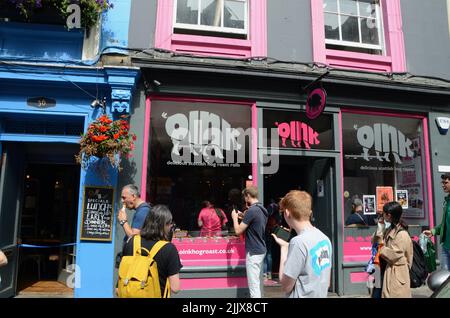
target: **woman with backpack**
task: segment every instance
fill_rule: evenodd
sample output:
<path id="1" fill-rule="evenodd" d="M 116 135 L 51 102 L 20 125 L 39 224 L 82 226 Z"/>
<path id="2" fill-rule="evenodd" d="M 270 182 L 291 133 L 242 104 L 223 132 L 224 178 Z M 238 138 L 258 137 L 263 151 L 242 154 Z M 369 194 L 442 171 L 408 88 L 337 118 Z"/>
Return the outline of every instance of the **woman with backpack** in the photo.
<path id="1" fill-rule="evenodd" d="M 380 225 L 381 231 L 376 231 L 374 241 L 381 245 L 379 252 L 380 256 L 380 266 L 383 279 L 382 290 L 382 298 L 411 298 L 410 277 L 409 271 L 412 265 L 413 257 L 413 244 L 408 232 L 408 227 L 401 218 L 403 211 L 401 205 L 397 202 L 388 202 L 383 207 L 383 215 L 380 221 Z"/>
<path id="2" fill-rule="evenodd" d="M 177 293 L 180 289 L 180 283 L 179 272 L 182 267 L 177 248 L 170 242 L 173 228 L 172 215 L 167 206 L 163 205 L 156 205 L 147 216 L 140 234 L 132 237 L 127 241 L 123 249 L 123 256 L 119 271 L 118 293 L 119 297 L 145 297 L 166 298 L 170 297 L 170 292 Z M 142 264 L 146 264 L 147 268 L 141 270 Z M 140 247 L 135 246 L 135 242 L 140 242 Z M 157 271 L 154 273 L 155 265 L 156 262 Z M 159 278 L 155 282 L 155 277 Z M 145 284 L 145 288 L 140 288 Z"/>

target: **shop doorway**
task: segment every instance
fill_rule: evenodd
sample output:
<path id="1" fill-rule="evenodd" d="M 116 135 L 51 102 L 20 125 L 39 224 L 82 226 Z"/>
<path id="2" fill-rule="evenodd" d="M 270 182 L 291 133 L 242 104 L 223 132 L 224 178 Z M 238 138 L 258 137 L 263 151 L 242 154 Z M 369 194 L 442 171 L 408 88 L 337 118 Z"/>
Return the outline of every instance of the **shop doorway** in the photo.
<path id="1" fill-rule="evenodd" d="M 264 203 L 267 207 L 273 199 L 276 202 L 288 192 L 291 190 L 300 190 L 309 192 L 313 199 L 313 212 L 312 223 L 329 237 L 335 251 L 334 232 L 333 221 L 336 215 L 335 206 L 335 201 L 334 158 L 310 157 L 294 155 L 281 155 L 277 173 L 264 176 Z M 279 264 L 279 248 L 275 243 L 271 245 L 272 259 L 272 272 L 278 272 Z M 334 284 L 330 288 L 334 291 Z M 333 276 L 332 272 L 332 282 L 334 281 Z M 282 222 L 285 222 L 282 217 Z"/>
<path id="2" fill-rule="evenodd" d="M 43 294 L 50 295 L 54 294 L 58 297 L 73 294 L 73 290 L 69 284 L 73 271 L 75 260 L 75 247 L 77 223 L 77 214 L 79 191 L 80 169 L 74 162 L 74 155 L 77 150 L 77 145 L 53 143 L 2 143 L 3 159 L 1 186 L 1 211 L 0 218 L 1 242 L 3 246 L 8 245 L 11 254 L 8 286 L 3 284 L 0 296 L 7 297 L 16 295 L 31 296 Z M 7 231 L 2 231 L 9 227 Z"/>

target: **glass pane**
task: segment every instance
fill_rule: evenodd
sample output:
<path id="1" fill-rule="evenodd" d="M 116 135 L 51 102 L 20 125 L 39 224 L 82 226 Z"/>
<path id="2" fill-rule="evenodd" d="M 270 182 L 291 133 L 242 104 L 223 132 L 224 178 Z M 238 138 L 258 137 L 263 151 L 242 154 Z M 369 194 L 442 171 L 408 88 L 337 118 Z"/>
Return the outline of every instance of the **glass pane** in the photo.
<path id="1" fill-rule="evenodd" d="M 202 201 L 208 200 L 225 212 L 228 220 L 228 226 L 232 227 L 231 211 L 233 205 L 242 211 L 241 197 L 240 192 L 246 185 L 247 178 L 252 172 L 252 166 L 250 160 L 251 141 L 248 137 L 251 133 L 251 109 L 240 105 L 197 102 L 163 101 L 154 100 L 152 104 L 151 125 L 151 138 L 149 142 L 147 190 L 146 199 L 150 202 L 155 202 L 168 205 L 173 215 L 173 220 L 181 230 L 197 231 L 197 237 L 199 229 L 197 220 L 201 207 Z"/>
<path id="2" fill-rule="evenodd" d="M 224 18 L 224 27 L 234 28 L 239 29 L 245 29 L 245 9 L 246 3 L 241 1 L 225 1 Z"/>
<path id="3" fill-rule="evenodd" d="M 379 38 L 378 33 L 377 22 L 376 20 L 371 18 L 367 19 L 368 18 L 365 18 L 361 19 L 361 30 L 362 42 L 365 43 L 370 44 L 379 45 Z"/>
<path id="4" fill-rule="evenodd" d="M 349 198 L 357 196 L 361 199 L 366 195 L 376 196 L 376 211 L 381 211 L 386 197 L 401 202 L 403 206 L 403 215 L 409 225 L 427 225 L 426 215 L 425 179 L 423 173 L 423 128 L 421 119 L 409 118 L 401 118 L 389 116 L 350 114 L 345 113 L 343 117 L 342 133 L 343 139 L 344 165 L 344 190 L 349 192 Z M 383 197 L 383 190 L 388 194 Z"/>
<path id="5" fill-rule="evenodd" d="M 357 15 L 357 1 L 353 0 L 340 0 L 340 13 L 343 14 Z"/>
<path id="6" fill-rule="evenodd" d="M 342 40 L 347 41 L 355 42 L 359 42 L 358 17 L 341 16 L 341 18 Z"/>
<path id="7" fill-rule="evenodd" d="M 312 120 L 306 117 L 306 113 L 302 112 L 271 110 L 264 110 L 263 117 L 263 123 L 266 134 L 262 135 L 264 147 L 286 149 L 295 149 L 299 150 L 310 149 L 326 149 L 330 150 L 334 149 L 333 116 L 322 113 L 318 119 Z"/>
<path id="8" fill-rule="evenodd" d="M 222 5 L 223 1 L 219 0 L 203 0 L 202 2 L 201 19 L 201 25 L 213 26 L 220 27 L 222 26 L 221 23 Z"/>
<path id="9" fill-rule="evenodd" d="M 177 14 L 176 21 L 177 23 L 194 24 L 198 24 L 198 0 L 178 0 L 177 3 Z"/>
<path id="10" fill-rule="evenodd" d="M 377 18 L 376 17 L 376 7 L 379 5 L 375 2 L 377 1 L 369 0 L 360 0 L 360 16 Z"/>
<path id="11" fill-rule="evenodd" d="M 324 4 L 323 5 L 324 11 L 337 13 L 337 0 L 324 0 Z"/>
<path id="12" fill-rule="evenodd" d="M 339 40 L 339 29 L 338 16 L 335 14 L 330 14 L 326 13 L 325 16 L 325 38 L 328 39 L 332 39 Z"/>

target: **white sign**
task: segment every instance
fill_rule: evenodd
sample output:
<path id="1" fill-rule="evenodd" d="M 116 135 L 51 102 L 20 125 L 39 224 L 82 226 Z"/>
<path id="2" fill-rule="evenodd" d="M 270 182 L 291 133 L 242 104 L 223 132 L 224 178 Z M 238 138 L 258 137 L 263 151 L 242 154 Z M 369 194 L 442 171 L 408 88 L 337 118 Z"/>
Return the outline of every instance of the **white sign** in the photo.
<path id="1" fill-rule="evenodd" d="M 437 117 L 436 120 L 437 125 L 441 134 L 446 135 L 448 131 L 450 126 L 450 118 L 446 117 Z"/>
<path id="2" fill-rule="evenodd" d="M 412 141 L 408 138 L 399 130 L 395 127 L 387 124 L 377 123 L 372 126 L 354 127 L 357 131 L 357 139 L 359 144 L 363 147 L 363 151 L 362 155 L 365 160 L 369 161 L 374 158 L 380 161 L 390 162 L 389 155 L 393 154 L 396 164 L 402 164 L 401 156 L 403 158 L 409 157 L 412 158 L 414 154 L 411 148 L 412 146 Z M 374 149 L 376 156 L 369 156 L 369 151 Z"/>

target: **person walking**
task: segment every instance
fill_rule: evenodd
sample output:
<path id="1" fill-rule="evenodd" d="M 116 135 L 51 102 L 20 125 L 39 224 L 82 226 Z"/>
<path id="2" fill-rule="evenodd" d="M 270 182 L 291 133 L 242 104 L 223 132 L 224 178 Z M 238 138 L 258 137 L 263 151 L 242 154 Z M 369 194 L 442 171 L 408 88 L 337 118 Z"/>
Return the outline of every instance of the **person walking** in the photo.
<path id="1" fill-rule="evenodd" d="M 386 203 L 383 207 L 383 217 L 379 221 L 381 225 L 379 230 L 375 234 L 374 239 L 381 247 L 379 251 L 382 282 L 381 298 L 411 298 L 410 278 L 409 271 L 412 265 L 413 257 L 413 246 L 412 241 L 408 232 L 408 227 L 401 218 L 403 211 L 403 207 L 397 202 L 393 201 Z"/>
<path id="2" fill-rule="evenodd" d="M 440 243 L 442 244 L 441 263 L 441 268 L 443 269 L 450 270 L 450 172 L 441 175 L 442 182 L 441 180 L 443 190 L 447 195 L 444 199 L 442 220 L 440 224 L 431 230 L 426 230 L 422 232 L 429 237 L 436 235 L 440 235 Z"/>
<path id="3" fill-rule="evenodd" d="M 171 292 L 176 293 L 180 291 L 180 282 L 179 273 L 182 267 L 177 248 L 171 242 L 173 223 L 172 214 L 166 205 L 157 205 L 152 208 L 152 212 L 147 215 L 140 233 L 141 240 L 141 247 L 150 251 L 155 244 L 160 241 L 170 241 L 162 247 L 155 256 L 154 259 L 157 264 L 161 295 L 165 295 L 167 281 L 169 283 Z M 134 239 L 130 237 L 123 248 L 123 256 L 132 256 L 134 249 Z M 147 252 L 143 252 L 142 256 L 147 256 Z"/>
<path id="4" fill-rule="evenodd" d="M 272 234 L 275 240 L 281 247 L 279 273 L 282 289 L 288 298 L 323 298 L 327 297 L 330 284 L 332 261 L 332 248 L 330 239 L 322 232 L 311 224 L 310 220 L 312 213 L 312 198 L 310 194 L 304 191 L 292 190 L 280 201 L 280 210 L 283 211 L 284 217 L 289 226 L 296 231 L 297 235 L 288 242 Z"/>
<path id="5" fill-rule="evenodd" d="M 132 235 L 140 234 L 141 229 L 147 216 L 150 212 L 151 208 L 150 204 L 149 204 L 140 198 L 140 194 L 138 188 L 132 184 L 128 184 L 122 188 L 121 197 L 122 207 L 119 211 L 118 218 L 119 223 L 123 228 L 126 235 L 125 239 L 134 236 Z M 129 223 L 128 223 L 126 209 L 135 210 L 135 212 L 131 226 Z"/>
<path id="6" fill-rule="evenodd" d="M 233 221 L 233 225 L 236 235 L 245 234 L 246 266 L 247 277 L 249 288 L 251 298 L 263 298 L 263 264 L 265 255 L 267 251 L 264 237 L 268 216 L 268 212 L 264 206 L 258 201 L 258 190 L 256 186 L 251 186 L 244 189 L 242 192 L 248 208 L 244 215 L 241 223 L 238 222 L 239 217 L 242 212 L 233 209 L 231 216 Z"/>

